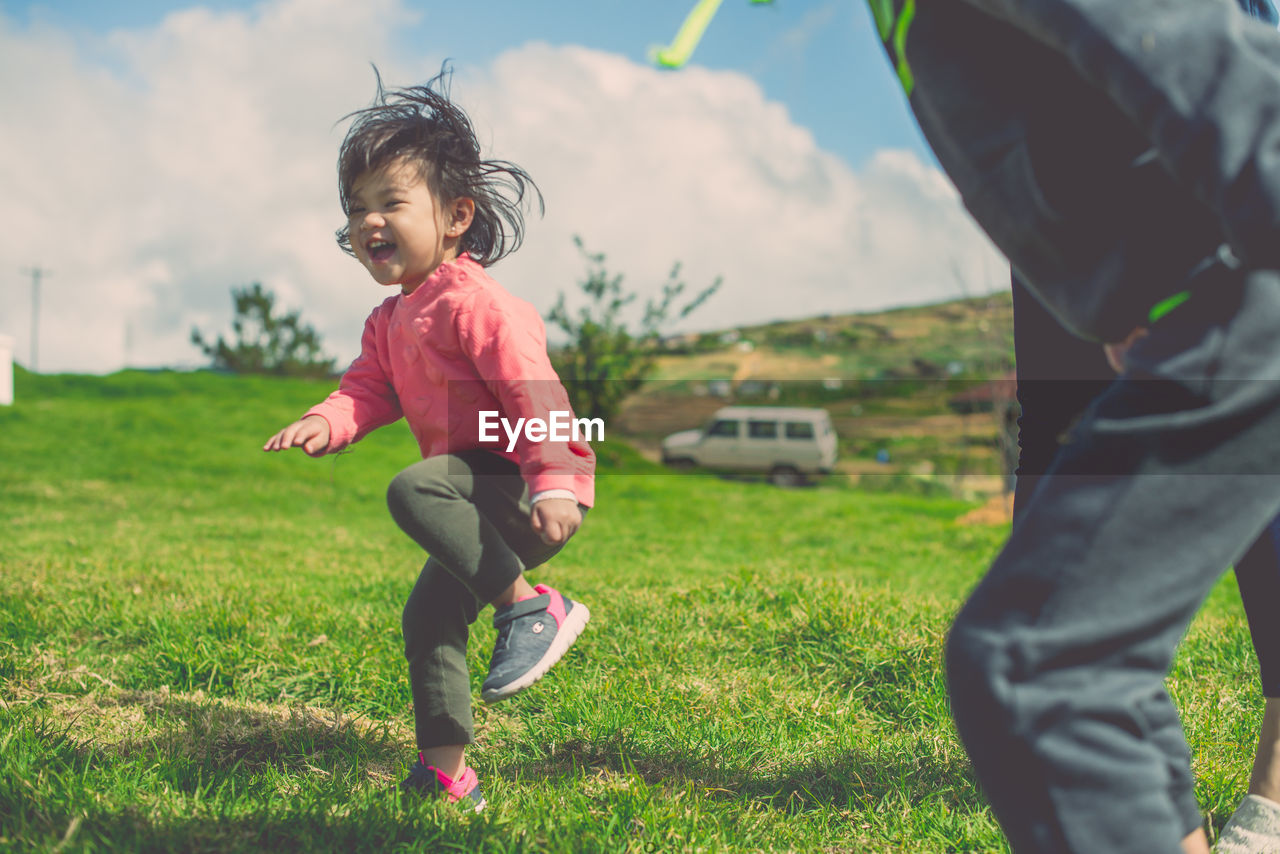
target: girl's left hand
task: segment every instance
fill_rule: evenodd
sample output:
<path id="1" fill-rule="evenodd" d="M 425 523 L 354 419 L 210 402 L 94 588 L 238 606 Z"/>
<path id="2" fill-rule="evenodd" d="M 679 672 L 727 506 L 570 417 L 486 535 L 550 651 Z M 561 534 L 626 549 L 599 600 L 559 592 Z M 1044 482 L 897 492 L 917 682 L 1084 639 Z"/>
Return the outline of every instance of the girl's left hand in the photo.
<path id="1" fill-rule="evenodd" d="M 538 533 L 543 541 L 550 545 L 564 544 L 576 531 L 582 522 L 582 515 L 576 500 L 565 498 L 547 498 L 534 503 L 531 512 L 530 519 L 533 530 Z"/>

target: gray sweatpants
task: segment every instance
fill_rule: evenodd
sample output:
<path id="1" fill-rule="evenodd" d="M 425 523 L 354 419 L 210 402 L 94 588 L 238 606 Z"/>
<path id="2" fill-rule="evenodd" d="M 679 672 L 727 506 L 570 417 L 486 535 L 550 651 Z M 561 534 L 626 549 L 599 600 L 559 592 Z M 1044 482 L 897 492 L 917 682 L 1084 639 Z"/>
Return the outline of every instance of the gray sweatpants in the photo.
<path id="1" fill-rule="evenodd" d="M 874 0 L 872 9 L 922 130 L 975 218 L 1060 323 L 1095 341 L 1120 341 L 1167 298 L 1190 289 L 1191 301 L 1159 320 L 1128 356 L 1129 368 L 1089 409 L 1037 488 L 999 557 L 957 617 L 948 641 L 947 666 L 954 718 L 986 794 L 1017 852 L 1178 852 L 1180 839 L 1200 825 L 1186 743 L 1163 681 L 1180 637 L 1219 575 L 1253 542 L 1280 508 L 1280 33 L 1223 0 Z"/>
<path id="2" fill-rule="evenodd" d="M 526 488 L 517 466 L 505 458 L 480 450 L 428 458 L 409 467 L 394 478 L 388 490 L 388 504 L 395 522 L 430 555 L 403 609 L 402 626 L 415 712 L 415 730 L 419 749 L 473 741 L 470 681 L 465 659 L 470 625 L 476 620 L 479 610 L 510 586 L 523 571 L 548 561 L 563 545 L 546 545 L 530 526 L 530 508 Z"/>
<path id="3" fill-rule="evenodd" d="M 1275 271 L 1227 272 L 1219 269 L 1189 303 L 1158 323 L 1129 355 L 1129 369 L 1088 411 L 1034 494 L 1001 554 L 957 617 L 948 640 L 947 669 L 955 719 L 983 786 L 1014 848 L 1020 852 L 1178 852 L 1180 839 L 1201 825 L 1182 727 L 1163 683 L 1177 644 L 1221 572 L 1238 559 L 1280 509 L 1280 274 Z"/>

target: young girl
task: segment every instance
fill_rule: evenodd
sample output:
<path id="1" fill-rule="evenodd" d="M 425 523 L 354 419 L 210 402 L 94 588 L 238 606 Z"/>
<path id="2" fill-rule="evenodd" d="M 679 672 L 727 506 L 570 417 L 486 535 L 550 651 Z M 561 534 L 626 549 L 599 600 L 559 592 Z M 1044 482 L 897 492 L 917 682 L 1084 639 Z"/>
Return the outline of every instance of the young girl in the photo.
<path id="1" fill-rule="evenodd" d="M 547 357 L 544 326 L 533 307 L 505 291 L 484 268 L 519 246 L 524 228 L 520 205 L 528 189 L 541 196 L 527 174 L 510 162 L 483 160 L 469 119 L 446 95 L 447 71 L 424 86 L 386 93 L 379 81 L 375 105 L 356 113 L 339 155 L 339 195 L 348 220 L 337 242 L 362 263 L 376 282 L 399 290 L 376 307 L 365 323 L 361 351 L 331 396 L 267 440 L 264 451 L 299 447 L 312 456 L 337 452 L 376 428 L 406 417 L 425 459 L 402 471 L 389 486 L 388 503 L 395 522 L 430 554 L 404 609 L 402 623 L 414 708 L 418 756 L 402 789 L 441 794 L 479 810 L 485 805 L 474 770 L 466 765 L 465 748 L 473 739 L 469 677 L 465 661 L 468 627 L 486 603 L 494 605 L 495 649 L 481 696 L 489 703 L 504 699 L 534 683 L 567 651 L 589 619 L 587 607 L 544 585 L 530 586 L 523 572 L 550 559 L 576 531 L 594 499 L 594 453 L 583 440 L 533 441 L 524 430 L 514 443 L 492 424 L 570 413 L 567 396 Z"/>

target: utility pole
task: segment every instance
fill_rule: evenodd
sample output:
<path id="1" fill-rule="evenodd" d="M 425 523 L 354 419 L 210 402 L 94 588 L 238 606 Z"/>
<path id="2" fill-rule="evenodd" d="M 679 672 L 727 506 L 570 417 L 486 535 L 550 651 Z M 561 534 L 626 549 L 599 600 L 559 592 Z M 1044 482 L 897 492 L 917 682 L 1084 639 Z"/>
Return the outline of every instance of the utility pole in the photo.
<path id="1" fill-rule="evenodd" d="M 40 286 L 42 278 L 50 272 L 38 266 L 24 269 L 23 273 L 31 276 L 32 283 L 31 320 L 31 362 L 30 369 L 32 373 L 37 373 L 38 353 L 38 345 L 40 294 Z"/>

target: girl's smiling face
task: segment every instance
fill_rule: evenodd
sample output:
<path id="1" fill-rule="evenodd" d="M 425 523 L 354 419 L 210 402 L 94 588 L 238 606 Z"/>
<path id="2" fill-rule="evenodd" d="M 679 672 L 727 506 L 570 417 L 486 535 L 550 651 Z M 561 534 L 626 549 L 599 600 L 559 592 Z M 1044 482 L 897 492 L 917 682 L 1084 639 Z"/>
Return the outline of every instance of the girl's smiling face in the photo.
<path id="1" fill-rule="evenodd" d="M 442 203 L 431 190 L 419 164 L 406 158 L 398 158 L 357 178 L 353 183 L 348 212 L 351 246 L 357 258 L 381 285 L 401 285 L 402 293 L 409 294 L 443 263 L 457 258 L 460 239 L 470 225 L 474 212 L 474 202 L 466 197 Z"/>

